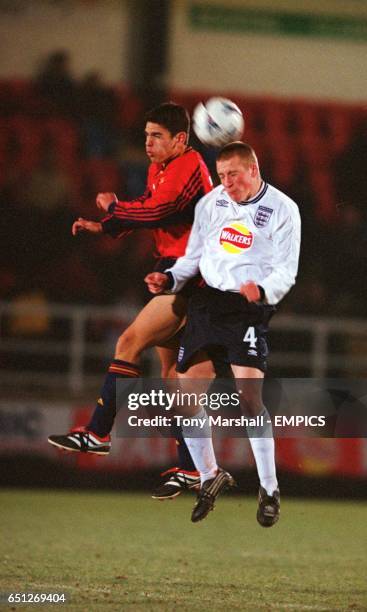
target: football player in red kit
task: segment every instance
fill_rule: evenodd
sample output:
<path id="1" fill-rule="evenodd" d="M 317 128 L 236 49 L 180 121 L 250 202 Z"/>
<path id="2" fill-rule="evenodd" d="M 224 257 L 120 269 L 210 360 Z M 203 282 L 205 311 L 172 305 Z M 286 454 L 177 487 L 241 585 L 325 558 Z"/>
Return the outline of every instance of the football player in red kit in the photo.
<path id="1" fill-rule="evenodd" d="M 152 109 L 146 116 L 145 137 L 146 152 L 151 162 L 148 173 L 147 185 L 144 195 L 132 201 L 119 201 L 115 193 L 99 193 L 96 199 L 97 206 L 107 214 L 100 223 L 80 218 L 73 224 L 72 231 L 74 235 L 84 231 L 97 234 L 105 233 L 115 237 L 122 237 L 129 231 L 142 228 L 151 228 L 154 234 L 157 257 L 155 271 L 162 271 L 173 265 L 177 258 L 184 255 L 193 219 L 196 202 L 213 188 L 209 172 L 201 156 L 188 145 L 190 120 L 186 108 L 170 102 Z M 116 383 L 117 379 L 136 378 L 141 376 L 140 357 L 145 348 L 155 346 L 161 359 L 161 377 L 174 377 L 178 346 L 175 336 L 184 324 L 187 306 L 187 291 L 178 294 L 157 296 L 150 300 L 127 329 L 118 338 L 114 357 L 108 369 L 99 399 L 91 419 L 86 427 L 75 429 L 65 435 L 51 435 L 48 442 L 62 449 L 103 455 L 108 454 L 111 446 L 110 435 L 116 413 Z M 159 487 L 153 496 L 159 499 L 176 497 L 185 488 L 190 488 L 199 484 L 200 480 L 183 439 L 178 432 L 179 467 L 169 471 L 169 480 Z M 203 369 L 203 378 L 210 378 L 212 374 Z"/>

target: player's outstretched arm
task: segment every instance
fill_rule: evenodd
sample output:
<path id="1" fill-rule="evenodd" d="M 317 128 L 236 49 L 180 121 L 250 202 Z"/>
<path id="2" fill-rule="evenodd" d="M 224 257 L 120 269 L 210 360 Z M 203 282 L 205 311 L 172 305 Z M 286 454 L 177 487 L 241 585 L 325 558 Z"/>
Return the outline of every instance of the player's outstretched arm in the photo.
<path id="1" fill-rule="evenodd" d="M 98 194 L 97 199 L 97 205 L 106 211 L 107 215 L 102 221 L 104 232 L 117 237 L 121 231 L 128 229 L 133 230 L 143 228 L 155 229 L 180 224 L 192 224 L 194 207 L 205 191 L 200 161 L 196 154 L 189 153 L 189 157 L 184 156 L 176 158 L 168 165 L 163 178 L 157 181 L 151 166 L 147 187 L 144 193 L 141 197 L 128 201 L 116 201 L 114 193 Z M 152 184 L 156 184 L 154 190 Z M 207 182 L 209 187 L 209 176 Z"/>
<path id="2" fill-rule="evenodd" d="M 154 294 L 159 294 L 163 292 L 168 287 L 169 281 L 169 276 L 166 274 L 158 272 L 152 272 L 147 275 L 144 279 L 147 285 L 150 292 Z"/>
<path id="3" fill-rule="evenodd" d="M 73 223 L 72 228 L 72 233 L 74 236 L 81 232 L 85 231 L 94 234 L 98 234 L 103 232 L 102 224 L 98 222 L 90 221 L 82 218 L 78 218 L 78 220 Z"/>

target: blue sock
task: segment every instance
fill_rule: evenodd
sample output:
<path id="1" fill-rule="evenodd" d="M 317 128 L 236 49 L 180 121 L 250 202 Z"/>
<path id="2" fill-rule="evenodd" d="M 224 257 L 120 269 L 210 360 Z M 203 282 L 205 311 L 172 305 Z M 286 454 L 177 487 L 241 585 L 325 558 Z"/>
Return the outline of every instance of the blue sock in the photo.
<path id="1" fill-rule="evenodd" d="M 100 437 L 104 437 L 109 434 L 113 426 L 116 414 L 116 380 L 123 378 L 138 378 L 140 375 L 140 368 L 136 365 L 122 360 L 114 359 L 110 365 L 101 392 L 101 396 L 97 402 L 95 410 L 87 427 L 90 430 Z"/>
<path id="2" fill-rule="evenodd" d="M 182 432 L 182 428 L 176 425 L 171 425 L 171 431 L 174 436 L 176 440 L 178 459 L 178 464 L 181 469 L 188 471 L 196 471 L 196 468 L 186 444 Z"/>

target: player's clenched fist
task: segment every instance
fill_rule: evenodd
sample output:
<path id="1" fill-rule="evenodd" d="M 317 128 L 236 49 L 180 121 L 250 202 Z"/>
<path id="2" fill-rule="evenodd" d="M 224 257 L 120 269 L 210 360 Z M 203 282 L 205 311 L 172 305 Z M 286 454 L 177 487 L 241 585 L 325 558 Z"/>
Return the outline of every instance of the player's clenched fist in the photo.
<path id="1" fill-rule="evenodd" d="M 240 286 L 240 294 L 247 299 L 248 302 L 256 302 L 261 300 L 261 293 L 259 288 L 257 284 L 252 281 L 248 281 Z"/>
<path id="2" fill-rule="evenodd" d="M 118 199 L 115 193 L 109 192 L 106 192 L 102 193 L 98 193 L 97 197 L 96 198 L 96 204 L 98 208 L 106 212 L 108 212 L 108 207 L 113 203 L 117 203 Z"/>
<path id="3" fill-rule="evenodd" d="M 102 233 L 102 224 L 98 222 L 90 221 L 82 218 L 78 218 L 78 220 L 73 223 L 72 228 L 72 233 L 74 236 L 81 232 L 85 231 L 96 234 L 98 233 Z"/>
<path id="4" fill-rule="evenodd" d="M 152 272 L 146 276 L 144 280 L 147 284 L 149 291 L 154 294 L 158 294 L 163 292 L 167 288 L 168 284 L 168 278 L 167 274 L 162 273 L 158 272 Z"/>

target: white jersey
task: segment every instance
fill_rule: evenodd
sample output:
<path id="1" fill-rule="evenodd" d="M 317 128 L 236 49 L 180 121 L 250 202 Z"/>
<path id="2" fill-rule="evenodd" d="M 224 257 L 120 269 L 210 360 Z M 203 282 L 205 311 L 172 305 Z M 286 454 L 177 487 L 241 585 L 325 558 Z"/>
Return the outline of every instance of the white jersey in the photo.
<path id="1" fill-rule="evenodd" d="M 247 281 L 252 281 L 264 288 L 266 304 L 277 304 L 294 284 L 297 272 L 300 246 L 300 218 L 297 205 L 286 195 L 272 186 L 263 182 L 258 193 L 254 197 L 243 203 L 237 203 L 230 199 L 222 184 L 202 198 L 196 206 L 195 217 L 185 255 L 177 260 L 174 266 L 168 270 L 173 274 L 174 284 L 171 292 L 178 292 L 190 278 L 200 272 L 207 285 L 222 291 L 239 292 L 240 286 Z"/>

